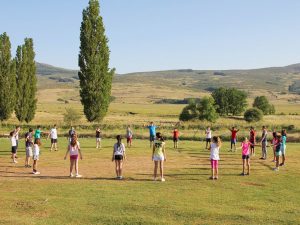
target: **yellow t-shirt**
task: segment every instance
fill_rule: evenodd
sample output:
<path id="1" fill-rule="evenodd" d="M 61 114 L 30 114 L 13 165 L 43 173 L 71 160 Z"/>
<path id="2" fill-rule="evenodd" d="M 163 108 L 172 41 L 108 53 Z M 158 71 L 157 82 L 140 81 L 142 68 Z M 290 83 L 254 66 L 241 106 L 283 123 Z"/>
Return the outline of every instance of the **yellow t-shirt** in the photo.
<path id="1" fill-rule="evenodd" d="M 164 142 L 157 140 L 154 142 L 154 148 L 155 148 L 154 152 L 154 156 L 156 156 L 160 157 L 164 156 L 163 151 L 163 147 L 164 149 L 165 142 Z"/>

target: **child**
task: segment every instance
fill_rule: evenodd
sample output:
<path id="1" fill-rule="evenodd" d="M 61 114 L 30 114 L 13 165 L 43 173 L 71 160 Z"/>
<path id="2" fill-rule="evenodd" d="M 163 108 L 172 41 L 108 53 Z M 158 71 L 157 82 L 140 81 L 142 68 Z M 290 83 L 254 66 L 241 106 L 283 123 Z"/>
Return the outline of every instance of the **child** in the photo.
<path id="1" fill-rule="evenodd" d="M 243 172 L 241 174 L 242 176 L 249 175 L 250 175 L 250 151 L 249 151 L 251 146 L 253 146 L 253 144 L 249 142 L 247 138 L 245 137 L 243 142 L 241 144 L 242 152 L 243 168 Z M 247 164 L 247 174 L 245 174 L 245 164 Z"/>
<path id="2" fill-rule="evenodd" d="M 268 139 L 267 141 L 268 132 L 266 126 L 263 126 L 262 129 L 262 136 L 260 142 L 261 142 L 262 150 L 262 157 L 259 159 L 266 160 L 267 158 L 267 149 Z"/>
<path id="3" fill-rule="evenodd" d="M 252 157 L 253 156 L 255 156 L 255 150 L 256 134 L 255 130 L 252 126 L 250 129 L 250 131 L 249 142 L 251 143 L 250 148 Z"/>
<path id="4" fill-rule="evenodd" d="M 276 148 L 276 167 L 272 170 L 276 171 L 279 171 L 279 159 L 282 154 L 281 150 L 282 148 L 282 136 L 280 135 L 278 135 L 277 138 L 279 140 L 277 144 L 273 146 L 277 147 Z"/>
<path id="5" fill-rule="evenodd" d="M 99 127 L 96 129 L 96 146 L 97 150 L 99 148 L 101 148 L 101 139 L 102 133 Z"/>
<path id="6" fill-rule="evenodd" d="M 210 145 L 210 149 L 209 147 L 210 153 L 211 167 L 212 177 L 211 175 L 210 179 L 218 179 L 218 162 L 220 159 L 219 155 L 219 151 L 221 146 L 221 141 L 219 137 L 214 136 L 212 139 L 212 143 Z"/>
<path id="7" fill-rule="evenodd" d="M 47 140 L 50 136 L 51 140 L 51 146 L 50 151 L 52 151 L 54 147 L 55 151 L 57 151 L 57 137 L 58 139 L 56 124 L 55 124 L 52 129 L 51 128 L 49 135 L 48 133 L 48 137 Z"/>
<path id="8" fill-rule="evenodd" d="M 155 126 L 153 122 L 150 122 L 150 125 L 146 126 L 147 125 L 143 125 L 145 126 L 149 129 L 149 133 L 150 137 L 149 135 L 150 143 L 150 147 L 151 149 L 155 140 L 156 128 L 157 128 L 159 127 Z"/>
<path id="9" fill-rule="evenodd" d="M 239 131 L 239 129 L 237 129 L 234 127 L 233 127 L 230 129 L 229 130 L 231 133 L 231 149 L 228 151 L 233 151 L 232 147 L 234 146 L 234 153 L 236 150 L 237 134 Z"/>
<path id="10" fill-rule="evenodd" d="M 173 132 L 173 136 L 174 148 L 177 149 L 178 147 L 179 133 L 178 129 L 175 128 Z"/>
<path id="11" fill-rule="evenodd" d="M 40 139 L 41 138 L 42 130 L 41 132 L 41 128 L 42 127 L 38 126 L 36 131 L 35 132 L 34 137 L 35 141 L 36 139 Z"/>
<path id="12" fill-rule="evenodd" d="M 286 132 L 286 131 L 284 128 L 281 133 L 282 135 L 282 142 L 281 149 L 282 159 L 282 163 L 280 163 L 280 166 L 284 166 L 285 165 L 285 161 L 286 147 L 286 135 L 287 137 Z"/>
<path id="13" fill-rule="evenodd" d="M 163 162 L 166 161 L 165 144 L 164 139 L 159 131 L 156 134 L 156 138 L 157 138 L 154 142 L 152 155 L 152 159 L 154 162 L 154 181 L 158 180 L 157 179 L 157 174 L 158 164 L 160 164 L 160 169 L 161 181 L 164 182 L 165 180 L 164 176 L 163 175 Z"/>
<path id="14" fill-rule="evenodd" d="M 32 173 L 36 175 L 40 174 L 41 173 L 37 171 L 37 162 L 39 159 L 40 150 L 39 147 L 41 144 L 40 139 L 36 139 L 34 142 L 33 151 L 33 171 Z"/>
<path id="15" fill-rule="evenodd" d="M 277 135 L 277 133 L 275 129 L 274 130 L 272 134 L 273 136 L 272 142 L 273 148 L 273 162 L 276 162 L 276 146 L 279 142 Z"/>
<path id="16" fill-rule="evenodd" d="M 128 126 L 126 131 L 127 143 L 127 147 L 131 147 L 132 145 L 133 132 L 132 131 L 130 127 L 131 126 Z"/>
<path id="17" fill-rule="evenodd" d="M 122 142 L 122 138 L 121 135 L 117 135 L 116 140 L 117 138 L 117 143 L 114 144 L 112 159 L 112 161 L 116 161 L 115 162 L 116 169 L 115 167 L 116 175 L 117 175 L 116 179 L 122 180 L 123 178 L 122 174 L 123 164 L 123 160 L 127 159 L 126 158 L 125 150 L 125 146 Z"/>
<path id="18" fill-rule="evenodd" d="M 11 146 L 12 146 L 11 149 L 13 163 L 17 163 L 16 159 L 17 147 L 16 133 L 13 131 L 11 133 L 10 131 Z"/>
<path id="19" fill-rule="evenodd" d="M 78 172 L 78 155 L 80 155 L 80 159 L 82 160 L 83 159 L 82 154 L 80 148 L 80 144 L 77 139 L 76 135 L 73 135 L 72 139 L 71 137 L 71 142 L 68 147 L 67 151 L 64 158 L 66 160 L 67 155 L 70 151 L 70 177 L 74 177 L 74 175 L 72 173 L 74 165 L 75 165 L 75 170 L 76 174 L 75 177 L 78 178 L 82 177 Z"/>
<path id="20" fill-rule="evenodd" d="M 212 133 L 210 127 L 211 126 L 208 126 L 205 132 L 206 136 L 206 145 L 205 149 L 209 149 L 208 148 L 211 142 Z"/>
<path id="21" fill-rule="evenodd" d="M 33 137 L 33 129 L 31 128 L 29 128 L 29 133 L 28 131 L 25 135 L 25 141 L 26 153 L 25 166 L 26 168 L 30 168 L 31 167 L 30 164 L 30 158 L 32 157 L 32 153 L 33 139 L 32 141 Z"/>

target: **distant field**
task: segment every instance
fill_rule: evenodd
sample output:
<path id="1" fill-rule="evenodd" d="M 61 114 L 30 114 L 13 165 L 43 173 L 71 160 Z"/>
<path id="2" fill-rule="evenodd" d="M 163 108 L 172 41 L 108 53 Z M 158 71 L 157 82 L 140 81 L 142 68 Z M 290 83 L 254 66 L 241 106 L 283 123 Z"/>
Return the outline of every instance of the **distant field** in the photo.
<path id="1" fill-rule="evenodd" d="M 172 142 L 167 141 L 167 161 L 165 165 L 165 183 L 152 181 L 153 164 L 151 160 L 151 152 L 148 146 L 148 141 L 134 140 L 134 147 L 127 150 L 128 158 L 124 166 L 125 181 L 115 181 L 114 165 L 111 161 L 112 147 L 114 140 L 104 138 L 103 149 L 99 150 L 95 149 L 94 139 L 80 139 L 84 159 L 78 163 L 82 179 L 68 179 L 68 172 L 69 162 L 63 160 L 66 146 L 66 139 L 59 139 L 59 152 L 49 152 L 49 142 L 42 140 L 43 144 L 39 164 L 40 175 L 36 176 L 30 175 L 30 169 L 23 168 L 24 154 L 23 142 L 20 144 L 21 148 L 19 152 L 19 164 L 13 165 L 10 161 L 10 148 L 8 139 L 0 139 L 1 144 L 0 153 L 0 224 L 28 225 L 33 224 L 45 224 L 49 225 L 66 224 L 111 224 L 115 225 L 154 224 L 254 224 L 299 224 L 300 204 L 300 194 L 299 166 L 298 159 L 300 155 L 297 144 L 287 144 L 287 165 L 277 173 L 271 170 L 274 165 L 270 158 L 266 161 L 259 160 L 259 149 L 252 161 L 251 176 L 241 177 L 241 158 L 240 153 L 227 153 L 228 146 L 226 142 L 221 150 L 220 173 L 218 182 L 209 180 L 210 172 L 209 155 L 208 151 L 203 149 L 203 143 L 197 142 L 180 142 L 179 151 L 172 150 Z"/>

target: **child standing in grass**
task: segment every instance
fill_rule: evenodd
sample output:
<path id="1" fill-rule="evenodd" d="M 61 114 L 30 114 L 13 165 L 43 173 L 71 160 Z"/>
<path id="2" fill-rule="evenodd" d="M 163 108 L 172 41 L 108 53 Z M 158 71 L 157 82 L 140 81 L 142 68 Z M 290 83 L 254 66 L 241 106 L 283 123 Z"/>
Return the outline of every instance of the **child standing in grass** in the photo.
<path id="1" fill-rule="evenodd" d="M 179 135 L 179 131 L 176 127 L 173 131 L 173 136 L 174 148 L 177 149 L 178 147 Z"/>
<path id="2" fill-rule="evenodd" d="M 250 148 L 252 157 L 253 156 L 255 156 L 255 150 L 256 134 L 255 130 L 252 126 L 250 129 L 249 142 L 251 143 Z"/>
<path id="3" fill-rule="evenodd" d="M 282 154 L 281 149 L 282 151 L 282 137 L 283 136 L 279 135 L 277 136 L 278 140 L 277 144 L 275 145 L 273 147 L 275 146 L 276 150 L 276 165 L 274 169 L 272 170 L 276 171 L 279 171 L 279 159 Z"/>
<path id="4" fill-rule="evenodd" d="M 273 134 L 272 132 L 273 137 L 272 141 L 273 149 L 273 162 L 276 162 L 276 145 L 277 145 L 279 141 L 278 139 L 276 130 L 274 128 Z"/>
<path id="5" fill-rule="evenodd" d="M 210 149 L 209 147 L 210 153 L 211 169 L 212 177 L 211 175 L 210 179 L 218 179 L 218 162 L 220 159 L 219 155 L 219 151 L 221 146 L 221 141 L 219 137 L 215 136 L 212 139 L 212 143 L 210 145 Z"/>
<path id="6" fill-rule="evenodd" d="M 204 148 L 208 149 L 211 142 L 212 132 L 210 127 L 209 125 L 205 131 L 206 137 L 206 147 Z"/>
<path id="7" fill-rule="evenodd" d="M 129 124 L 126 130 L 127 145 L 127 147 L 131 147 L 132 145 L 133 133 Z"/>
<path id="8" fill-rule="evenodd" d="M 11 150 L 13 163 L 17 163 L 16 159 L 17 147 L 17 143 L 16 134 L 13 130 L 11 133 L 10 131 L 11 146 Z"/>
<path id="9" fill-rule="evenodd" d="M 39 160 L 40 150 L 39 146 L 41 145 L 40 139 L 36 139 L 34 143 L 33 150 L 33 174 L 37 175 L 41 173 L 37 171 L 37 161 Z"/>
<path id="10" fill-rule="evenodd" d="M 249 175 L 250 175 L 250 147 L 255 145 L 253 145 L 253 144 L 249 142 L 247 138 L 245 137 L 243 142 L 241 143 L 242 153 L 243 166 L 243 170 L 241 174 L 242 176 Z M 247 165 L 247 173 L 245 173 L 245 165 Z"/>
<path id="11" fill-rule="evenodd" d="M 282 137 L 281 153 L 282 155 L 282 163 L 280 163 L 280 166 L 284 166 L 285 164 L 286 147 L 286 140 L 287 138 L 286 131 L 284 128 L 281 133 Z"/>
<path id="12" fill-rule="evenodd" d="M 228 151 L 233 151 L 233 146 L 234 148 L 234 153 L 236 150 L 237 134 L 239 131 L 239 129 L 237 129 L 234 127 L 233 127 L 230 129 L 229 130 L 231 133 L 231 149 Z"/>
<path id="13" fill-rule="evenodd" d="M 33 129 L 31 128 L 29 128 L 29 133 L 28 131 L 25 135 L 25 141 L 26 153 L 25 166 L 26 168 L 30 168 L 31 167 L 30 164 L 30 159 L 32 156 L 33 137 Z"/>
<path id="14" fill-rule="evenodd" d="M 79 155 L 81 160 L 83 159 L 82 154 L 80 148 L 80 144 L 77 139 L 76 135 L 73 135 L 71 142 L 68 146 L 68 148 L 64 158 L 66 160 L 67 155 L 69 152 L 70 156 L 70 177 L 74 177 L 74 174 L 73 176 L 72 172 L 75 165 L 75 173 L 76 173 L 75 177 L 78 178 L 82 177 L 78 172 L 78 157 Z"/>
<path id="15" fill-rule="evenodd" d="M 96 130 L 96 147 L 97 149 L 102 147 L 101 146 L 102 133 L 99 127 L 97 127 Z"/>
<path id="16" fill-rule="evenodd" d="M 156 135 L 156 139 L 154 142 L 152 155 L 152 159 L 154 162 L 154 181 L 158 180 L 157 179 L 157 175 L 158 163 L 160 167 L 160 169 L 161 181 L 164 182 L 165 181 L 163 167 L 164 161 L 166 161 L 165 143 L 163 138 L 160 132 L 157 132 Z"/>
<path id="17" fill-rule="evenodd" d="M 117 175 L 116 179 L 122 180 L 123 178 L 122 174 L 123 170 L 123 160 L 125 160 L 126 159 L 125 146 L 122 142 L 122 138 L 121 135 L 117 135 L 116 140 L 117 138 L 117 143 L 114 144 L 112 159 L 112 161 L 115 161 L 115 167 L 116 175 Z"/>
<path id="18" fill-rule="evenodd" d="M 267 141 L 268 132 L 266 126 L 263 126 L 262 129 L 262 136 L 260 142 L 261 142 L 262 150 L 262 157 L 259 159 L 266 160 L 267 158 L 267 149 L 268 139 Z"/>

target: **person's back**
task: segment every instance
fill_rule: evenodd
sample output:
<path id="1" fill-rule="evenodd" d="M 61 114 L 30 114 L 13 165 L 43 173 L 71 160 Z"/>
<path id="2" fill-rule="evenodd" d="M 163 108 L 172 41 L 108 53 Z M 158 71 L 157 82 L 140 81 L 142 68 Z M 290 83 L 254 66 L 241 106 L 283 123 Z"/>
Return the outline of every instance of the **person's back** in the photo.
<path id="1" fill-rule="evenodd" d="M 57 139 L 57 129 L 56 128 L 52 128 L 50 132 L 50 135 L 51 139 Z"/>
<path id="2" fill-rule="evenodd" d="M 250 143 L 248 142 L 244 142 L 246 141 L 242 142 L 241 146 L 242 144 L 242 155 L 249 155 L 250 151 L 249 152 L 250 148 Z"/>
<path id="3" fill-rule="evenodd" d="M 114 146 L 114 155 L 122 155 L 123 157 L 125 150 L 125 145 L 122 143 L 118 144 L 120 143 L 115 143 Z"/>
<path id="4" fill-rule="evenodd" d="M 35 132 L 35 136 L 34 134 L 35 139 L 40 139 L 41 137 L 41 131 L 39 127 Z"/>
<path id="5" fill-rule="evenodd" d="M 210 159 L 214 160 L 218 160 L 220 159 L 219 156 L 219 149 L 220 149 L 218 145 L 216 144 L 218 143 L 213 143 L 215 142 L 211 143 L 210 152 Z"/>

